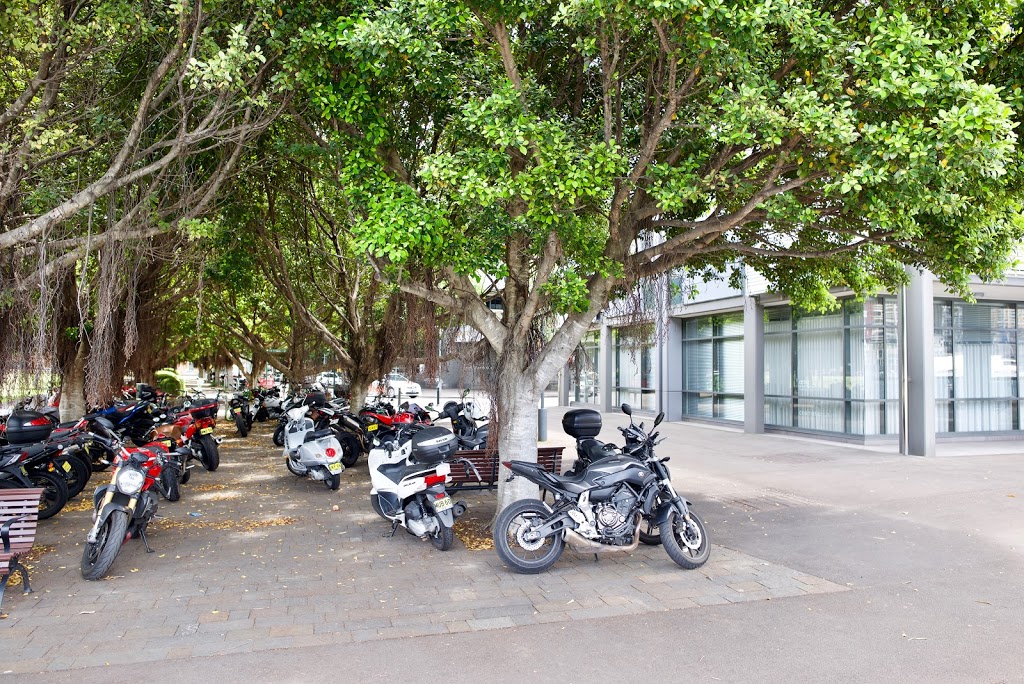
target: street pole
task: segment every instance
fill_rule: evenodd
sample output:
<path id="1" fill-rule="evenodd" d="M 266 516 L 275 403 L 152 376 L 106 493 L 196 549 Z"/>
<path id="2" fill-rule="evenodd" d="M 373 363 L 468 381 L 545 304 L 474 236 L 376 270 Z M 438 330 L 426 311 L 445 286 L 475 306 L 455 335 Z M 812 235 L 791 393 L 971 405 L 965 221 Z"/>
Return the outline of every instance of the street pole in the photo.
<path id="1" fill-rule="evenodd" d="M 538 441 L 542 442 L 547 440 L 547 410 L 545 407 L 545 397 L 546 387 L 542 388 L 540 400 L 540 407 L 538 411 Z"/>

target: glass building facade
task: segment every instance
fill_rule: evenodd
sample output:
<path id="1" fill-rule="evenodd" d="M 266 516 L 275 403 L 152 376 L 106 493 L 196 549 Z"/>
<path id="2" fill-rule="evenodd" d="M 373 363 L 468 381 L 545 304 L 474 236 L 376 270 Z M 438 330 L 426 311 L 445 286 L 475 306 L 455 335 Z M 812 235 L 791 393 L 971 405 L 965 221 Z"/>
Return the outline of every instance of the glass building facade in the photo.
<path id="1" fill-rule="evenodd" d="M 656 347 L 650 339 L 651 335 L 639 330 L 624 328 L 612 329 L 612 370 L 613 374 L 612 393 L 612 404 L 616 406 L 622 403 L 629 403 L 632 407 L 651 411 L 655 410 L 656 388 L 654 377 L 654 355 Z"/>
<path id="2" fill-rule="evenodd" d="M 897 434 L 899 429 L 899 361 L 896 299 L 891 297 L 874 297 L 861 302 L 850 299 L 841 301 L 839 310 L 823 314 L 804 313 L 788 307 L 777 307 L 766 310 L 764 339 L 765 395 L 765 425 L 812 431 L 864 436 Z"/>
<path id="3" fill-rule="evenodd" d="M 935 361 L 936 431 L 942 433 L 1000 432 L 1021 429 L 1020 380 L 1018 360 L 1024 339 L 1020 332 L 1024 325 L 1024 306 L 1010 303 L 975 303 L 939 300 L 934 303 L 935 341 Z"/>
<path id="4" fill-rule="evenodd" d="M 737 312 L 683 320 L 682 363 L 683 414 L 687 416 L 742 421 L 744 416 L 743 396 L 744 384 L 743 313 Z"/>

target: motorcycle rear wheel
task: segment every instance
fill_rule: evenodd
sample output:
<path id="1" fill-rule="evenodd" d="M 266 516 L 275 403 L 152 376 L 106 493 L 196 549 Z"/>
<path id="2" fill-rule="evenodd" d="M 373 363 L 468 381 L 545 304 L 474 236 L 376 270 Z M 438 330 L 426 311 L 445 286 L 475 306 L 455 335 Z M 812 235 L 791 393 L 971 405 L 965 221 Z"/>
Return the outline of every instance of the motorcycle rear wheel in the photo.
<path id="1" fill-rule="evenodd" d="M 446 551 L 450 549 L 454 541 L 454 533 L 452 528 L 442 525 L 440 525 L 437 533 L 430 537 L 432 543 L 435 548 L 441 551 Z"/>
<path id="2" fill-rule="evenodd" d="M 234 414 L 234 421 L 237 429 L 240 436 L 244 438 L 248 436 L 249 430 L 249 426 L 246 422 L 245 418 L 240 414 Z"/>
<path id="3" fill-rule="evenodd" d="M 68 491 L 67 484 L 61 476 L 44 471 L 29 472 L 28 476 L 34 486 L 43 488 L 39 506 L 38 520 L 47 519 L 57 514 L 68 503 Z"/>
<path id="4" fill-rule="evenodd" d="M 358 460 L 361 453 L 361 448 L 358 439 L 351 433 L 341 432 L 337 437 L 342 447 L 342 455 L 341 460 L 343 465 L 347 468 L 352 467 Z"/>
<path id="5" fill-rule="evenodd" d="M 534 499 L 525 499 L 516 502 L 505 508 L 498 517 L 494 526 L 493 537 L 496 551 L 503 562 L 513 571 L 524 574 L 536 574 L 547 570 L 559 559 L 564 549 L 564 540 L 560 533 L 543 538 L 536 548 L 523 547 L 520 538 L 520 529 L 533 522 L 539 522 L 551 514 L 551 510 L 544 502 Z"/>
<path id="6" fill-rule="evenodd" d="M 68 487 L 68 492 L 69 498 L 73 498 L 82 492 L 87 484 L 92 472 L 90 465 L 82 458 L 76 454 L 67 454 L 66 458 L 72 469 L 64 476 Z"/>
<path id="7" fill-rule="evenodd" d="M 200 459 L 204 467 L 210 472 L 216 471 L 219 466 L 220 461 L 219 456 L 219 448 L 213 437 L 209 435 L 202 435 L 199 440 Z"/>
<path id="8" fill-rule="evenodd" d="M 107 573 L 117 556 L 127 534 L 128 524 L 128 515 L 124 511 L 114 510 L 110 515 L 100 530 L 96 544 L 86 544 L 81 563 L 81 570 L 83 577 L 87 580 L 96 580 L 102 578 Z"/>
<path id="9" fill-rule="evenodd" d="M 664 526 L 660 526 L 660 534 L 665 551 L 676 564 L 685 569 L 695 569 L 705 564 L 710 555 L 710 546 L 704 525 L 692 511 L 688 513 L 691 523 L 679 518 L 677 511 L 671 511 Z M 686 540 L 696 543 L 697 548 L 692 548 L 686 544 Z"/>
<path id="10" fill-rule="evenodd" d="M 332 491 L 336 491 L 340 488 L 341 480 L 341 474 L 339 473 L 337 474 L 329 475 L 324 481 L 326 486 Z"/>

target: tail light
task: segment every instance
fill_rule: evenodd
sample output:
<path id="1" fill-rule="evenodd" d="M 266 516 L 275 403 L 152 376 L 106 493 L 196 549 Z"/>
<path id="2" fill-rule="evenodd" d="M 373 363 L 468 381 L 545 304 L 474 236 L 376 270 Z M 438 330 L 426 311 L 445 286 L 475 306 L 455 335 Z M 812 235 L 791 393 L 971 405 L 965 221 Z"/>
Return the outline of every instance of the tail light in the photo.
<path id="1" fill-rule="evenodd" d="M 51 424 L 50 419 L 44 416 L 40 416 L 32 419 L 28 421 L 28 426 L 46 426 Z"/>
<path id="2" fill-rule="evenodd" d="M 440 484 L 446 482 L 446 477 L 442 475 L 431 475 L 425 477 L 425 483 L 428 487 L 436 484 Z"/>
<path id="3" fill-rule="evenodd" d="M 502 461 L 502 465 L 507 468 L 510 469 L 511 469 L 511 462 L 509 461 Z"/>
<path id="4" fill-rule="evenodd" d="M 325 449 L 325 453 L 328 458 L 334 458 L 336 454 L 337 453 L 335 449 L 331 447 L 329 447 Z"/>

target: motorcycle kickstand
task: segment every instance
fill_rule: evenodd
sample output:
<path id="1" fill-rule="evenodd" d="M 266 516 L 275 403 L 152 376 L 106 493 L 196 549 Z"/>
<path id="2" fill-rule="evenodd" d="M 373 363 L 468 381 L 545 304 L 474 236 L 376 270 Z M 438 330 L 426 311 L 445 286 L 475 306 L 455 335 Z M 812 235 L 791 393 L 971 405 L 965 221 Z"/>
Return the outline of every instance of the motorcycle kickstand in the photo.
<path id="1" fill-rule="evenodd" d="M 396 520 L 392 522 L 392 526 L 390 534 L 385 534 L 381 536 L 388 538 L 393 538 L 399 526 L 399 522 Z"/>
<path id="2" fill-rule="evenodd" d="M 149 545 L 145 529 L 139 529 L 139 537 L 143 543 L 146 549 L 146 553 L 153 553 L 154 551 Z"/>

